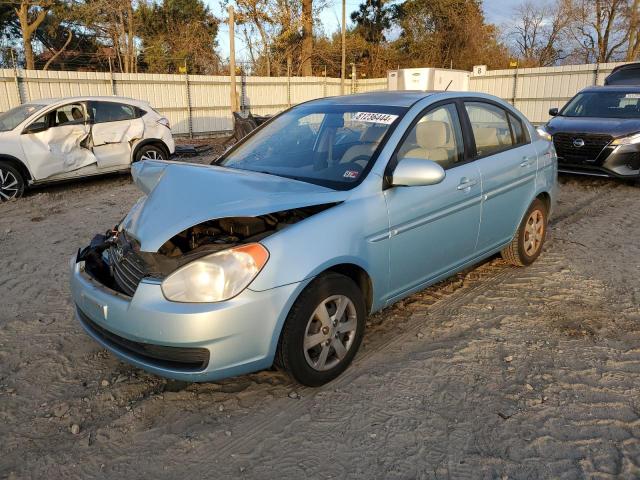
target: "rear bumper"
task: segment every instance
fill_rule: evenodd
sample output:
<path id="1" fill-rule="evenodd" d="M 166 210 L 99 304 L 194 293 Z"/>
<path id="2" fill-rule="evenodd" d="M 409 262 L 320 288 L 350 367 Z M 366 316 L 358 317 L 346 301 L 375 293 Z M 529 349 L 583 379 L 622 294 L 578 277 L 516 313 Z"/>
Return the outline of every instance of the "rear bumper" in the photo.
<path id="1" fill-rule="evenodd" d="M 302 286 L 298 284 L 288 285 L 261 292 L 255 292 L 248 289 L 229 301 L 209 304 L 187 304 L 167 301 L 162 294 L 159 282 L 142 281 L 132 298 L 105 287 L 84 272 L 84 262 L 76 262 L 75 256 L 71 261 L 71 288 L 78 321 L 92 338 L 126 362 L 161 376 L 188 381 L 211 381 L 271 367 L 280 331 L 290 307 Z"/>

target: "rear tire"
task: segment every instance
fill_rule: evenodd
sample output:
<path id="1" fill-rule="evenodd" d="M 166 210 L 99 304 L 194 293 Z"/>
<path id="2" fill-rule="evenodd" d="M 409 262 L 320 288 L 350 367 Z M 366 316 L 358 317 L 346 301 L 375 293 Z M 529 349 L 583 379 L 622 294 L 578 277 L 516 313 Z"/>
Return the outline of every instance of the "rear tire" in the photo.
<path id="1" fill-rule="evenodd" d="M 285 370 L 298 382 L 304 385 L 315 387 L 320 386 L 338 377 L 349 365 L 355 356 L 363 338 L 366 318 L 366 307 L 364 297 L 359 287 L 348 277 L 334 273 L 325 273 L 313 280 L 303 291 L 295 302 L 286 320 L 280 337 L 275 360 L 276 365 Z"/>
<path id="2" fill-rule="evenodd" d="M 546 237 L 547 230 L 548 214 L 546 205 L 540 199 L 536 199 L 531 205 L 524 216 L 516 233 L 510 244 L 505 248 L 501 252 L 503 259 L 515 266 L 527 266 L 531 264 L 538 258 L 541 253 Z"/>
<path id="3" fill-rule="evenodd" d="M 163 148 L 154 144 L 142 146 L 136 153 L 136 156 L 134 160 L 136 162 L 143 160 L 168 160 L 168 156 Z"/>
<path id="4" fill-rule="evenodd" d="M 23 195 L 26 183 L 24 178 L 18 169 L 8 162 L 0 161 L 0 202 L 19 198 Z"/>

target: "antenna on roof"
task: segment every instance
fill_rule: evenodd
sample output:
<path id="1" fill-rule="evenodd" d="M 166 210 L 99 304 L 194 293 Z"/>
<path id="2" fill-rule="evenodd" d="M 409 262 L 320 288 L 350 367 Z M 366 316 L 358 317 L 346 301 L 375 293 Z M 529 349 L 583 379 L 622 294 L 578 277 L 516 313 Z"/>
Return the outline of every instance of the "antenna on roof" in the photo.
<path id="1" fill-rule="evenodd" d="M 446 92 L 452 83 L 453 79 L 452 81 L 451 79 L 444 91 Z"/>

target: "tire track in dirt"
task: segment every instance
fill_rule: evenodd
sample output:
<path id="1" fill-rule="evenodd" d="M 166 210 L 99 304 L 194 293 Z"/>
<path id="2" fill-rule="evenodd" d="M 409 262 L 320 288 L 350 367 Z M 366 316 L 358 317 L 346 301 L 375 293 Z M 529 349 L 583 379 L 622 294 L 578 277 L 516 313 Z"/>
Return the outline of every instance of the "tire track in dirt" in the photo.
<path id="1" fill-rule="evenodd" d="M 624 203 L 628 190 L 612 187 L 611 197 L 603 200 L 597 191 L 573 207 L 575 214 L 554 218 L 551 240 L 540 262 L 526 270 L 506 269 L 500 261 L 493 261 L 419 294 L 373 317 L 363 350 L 345 376 L 321 390 L 298 389 L 301 400 L 286 399 L 290 383 L 282 377 L 268 372 L 214 384 L 193 387 L 159 397 L 163 384 L 148 388 L 150 377 L 144 374 L 109 389 L 117 398 L 113 409 L 106 409 L 91 397 L 91 405 L 103 416 L 90 424 L 96 443 L 80 448 L 64 435 L 54 447 L 50 441 L 20 442 L 20 446 L 34 452 L 28 456 L 31 473 L 84 478 L 129 475 L 136 471 L 166 477 L 184 476 L 186 470 L 195 475 L 244 476 L 335 476 L 374 477 L 372 470 L 387 478 L 429 478 L 446 474 L 456 478 L 475 478 L 509 471 L 515 478 L 551 472 L 572 472 L 579 463 L 583 471 L 601 471 L 605 461 L 589 453 L 584 444 L 600 445 L 588 435 L 578 438 L 572 458 L 554 458 L 553 451 L 562 451 L 563 428 L 551 429 L 526 441 L 509 439 L 517 429 L 534 432 L 540 425 L 522 420 L 536 408 L 573 399 L 558 386 L 586 395 L 594 395 L 584 378 L 543 378 L 555 365 L 553 358 L 536 356 L 529 359 L 516 356 L 517 370 L 509 373 L 501 359 L 514 352 L 501 338 L 507 328 L 516 330 L 537 314 L 562 320 L 546 327 L 553 338 L 550 346 L 533 347 L 520 338 L 522 350 L 558 348 L 591 336 L 583 334 L 578 316 L 597 312 L 597 296 L 592 297 L 570 285 L 574 280 L 565 251 L 585 257 L 589 250 L 556 229 L 595 218 L 616 203 Z M 98 378 L 128 369 L 101 354 L 84 366 L 66 364 L 55 384 L 70 378 Z M 638 351 L 631 353 L 605 373 L 612 390 L 605 392 L 603 400 L 627 381 L 620 373 L 633 374 Z M 623 462 L 612 471 L 623 472 L 636 446 L 632 437 L 621 435 L 619 455 Z M 612 413 L 618 422 L 609 424 L 611 429 L 637 431 L 630 412 Z M 301 436 L 301 431 L 322 438 L 334 438 L 349 458 Z M 577 358 L 580 373 L 590 381 L 597 355 Z M 118 402 L 136 397 L 132 390 L 137 383 L 143 392 L 133 411 L 124 411 Z M 599 294 L 606 290 L 600 282 L 581 276 L 577 281 Z M 535 416 L 536 422 L 557 423 L 558 410 Z M 575 315 L 561 310 L 562 304 L 573 295 Z M 622 392 L 611 407 L 617 411 L 629 403 Z M 211 401 L 233 405 L 220 416 Z M 490 308 L 507 298 L 514 306 L 500 310 Z M 541 467 L 541 452 L 549 454 L 549 471 Z M 66 331 L 69 343 L 83 338 L 81 333 Z M 590 418 L 585 402 L 575 420 Z M 528 405 L 542 395 L 549 396 L 549 402 Z M 483 418 L 464 418 L 457 412 L 471 412 Z M 524 389 L 525 382 L 531 382 L 537 396 Z M 588 433 L 598 425 L 577 424 Z M 53 397 L 66 398 L 58 386 Z M 531 296 L 526 301 L 520 298 L 524 288 Z M 488 391 L 484 383 L 495 384 L 495 392 Z M 501 432 L 507 422 L 518 427 Z M 426 433 L 440 441 L 436 443 L 425 440 Z M 520 448 L 525 454 L 514 456 L 513 448 Z M 509 418 L 505 421 L 496 413 L 496 409 Z M 421 340 L 416 337 L 418 330 L 426 335 Z M 545 292 L 536 292 L 537 285 L 543 285 Z M 65 335 L 66 324 L 56 332 Z M 598 334 L 597 326 L 585 325 Z M 264 408 L 255 399 L 262 396 Z"/>
<path id="2" fill-rule="evenodd" d="M 493 289 L 509 279 L 514 279 L 520 269 L 513 269 L 509 268 L 496 273 L 489 278 L 477 279 L 475 285 L 456 292 L 437 303 L 429 307 L 428 315 L 449 317 L 455 316 L 458 311 L 479 295 L 480 291 Z M 367 349 L 359 354 L 354 362 L 353 366 L 331 384 L 331 388 L 338 388 L 352 383 L 359 375 L 358 369 L 364 365 L 372 357 L 381 355 L 392 349 L 399 344 L 406 342 L 408 337 L 414 336 L 424 325 L 422 317 L 416 317 L 409 320 L 402 334 L 368 345 Z M 311 394 L 316 389 L 304 388 L 299 389 L 303 396 L 303 400 L 298 402 L 294 408 L 289 408 L 285 412 L 276 407 L 271 414 L 265 414 L 265 422 L 253 426 L 258 433 L 267 427 L 280 423 L 280 417 L 285 416 L 289 417 L 291 413 L 300 414 L 314 402 L 314 398 Z M 596 193 L 577 205 L 575 209 L 553 221 L 551 225 L 555 228 L 569 222 L 575 217 L 594 214 L 599 207 L 593 202 L 601 195 Z M 217 450 L 221 454 L 226 454 L 246 443 L 249 437 L 237 438 Z M 523 283 L 529 283 L 526 279 Z"/>
<path id="3" fill-rule="evenodd" d="M 216 451 L 216 458 L 223 458 L 238 450 L 245 451 L 250 445 L 258 446 L 261 442 L 260 435 L 267 431 L 273 432 L 287 425 L 291 418 L 305 418 L 311 406 L 315 403 L 317 395 L 311 394 L 312 390 L 300 389 L 303 398 L 292 406 L 287 400 L 285 409 L 280 402 L 276 402 L 270 411 L 261 413 L 266 420 L 258 423 L 252 418 L 246 427 L 257 433 L 253 435 L 241 435 L 231 440 L 221 435 L 217 440 L 207 437 L 202 455 L 211 450 Z M 467 307 L 470 300 L 482 290 L 491 290 L 503 283 L 508 277 L 513 277 L 516 290 L 527 284 L 527 279 L 514 277 L 519 270 L 505 270 L 495 275 L 495 268 L 490 265 L 485 265 L 474 271 L 477 283 L 475 287 L 470 287 L 455 299 L 456 293 L 430 308 L 428 316 L 455 317 L 461 309 Z M 332 384 L 331 388 L 339 389 L 344 386 L 357 382 L 361 369 L 367 366 L 369 357 L 378 356 L 413 337 L 417 331 L 423 327 L 423 319 L 410 318 L 403 327 L 403 336 L 384 342 L 378 342 L 374 340 L 366 345 L 364 350 L 350 370 L 342 377 Z M 581 204 L 579 209 L 575 211 L 576 215 L 587 212 L 590 216 L 599 208 L 592 203 L 598 195 L 597 193 Z M 408 309 L 419 309 L 425 305 L 418 299 L 409 303 Z M 571 220 L 572 216 L 554 223 L 558 225 Z M 235 431 L 244 432 L 243 425 L 235 425 Z M 562 262 L 562 259 L 556 259 L 553 268 L 557 270 L 557 264 Z M 490 280 L 480 278 L 486 275 L 493 276 Z M 478 273 L 486 267 L 488 271 L 486 274 Z M 203 473 L 205 469 L 200 471 L 195 467 L 195 473 Z M 190 453 L 194 451 L 194 445 L 190 445 Z M 117 455 L 117 450 L 110 452 Z M 435 343 L 432 347 L 437 350 Z"/>

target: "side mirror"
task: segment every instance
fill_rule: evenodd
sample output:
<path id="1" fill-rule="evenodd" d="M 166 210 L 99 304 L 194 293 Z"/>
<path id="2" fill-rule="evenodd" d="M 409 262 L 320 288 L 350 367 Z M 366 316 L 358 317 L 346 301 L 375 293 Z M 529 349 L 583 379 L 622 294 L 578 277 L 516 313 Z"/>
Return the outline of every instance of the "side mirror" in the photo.
<path id="1" fill-rule="evenodd" d="M 440 183 L 445 177 L 445 172 L 441 165 L 433 161 L 416 158 L 402 158 L 393 171 L 391 184 L 394 186 L 426 186 Z"/>
<path id="2" fill-rule="evenodd" d="M 22 134 L 30 134 L 37 133 L 48 130 L 48 126 L 46 122 L 35 122 L 23 128 Z"/>
<path id="3" fill-rule="evenodd" d="M 554 108 L 549 109 L 549 112 L 548 112 L 550 116 L 557 116 L 559 112 L 559 109 L 554 107 Z"/>

